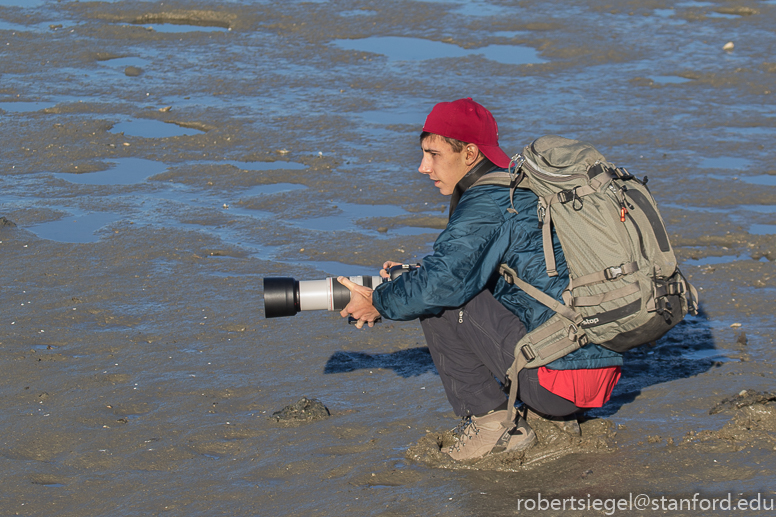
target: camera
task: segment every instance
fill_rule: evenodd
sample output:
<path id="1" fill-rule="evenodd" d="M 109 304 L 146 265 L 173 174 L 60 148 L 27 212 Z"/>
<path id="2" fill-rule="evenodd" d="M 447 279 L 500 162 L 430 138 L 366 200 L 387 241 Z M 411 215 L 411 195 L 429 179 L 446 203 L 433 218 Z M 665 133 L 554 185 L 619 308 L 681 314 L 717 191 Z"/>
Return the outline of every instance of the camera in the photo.
<path id="1" fill-rule="evenodd" d="M 331 277 L 320 280 L 299 281 L 289 277 L 268 277 L 263 280 L 264 292 L 265 318 L 292 316 L 301 311 L 312 310 L 318 310 L 341 311 L 350 301 L 350 291 L 335 278 Z M 352 282 L 370 288 L 374 288 L 384 282 L 393 280 L 402 274 L 419 266 L 403 264 L 388 268 L 389 278 L 385 279 L 379 276 L 356 276 L 348 277 Z"/>

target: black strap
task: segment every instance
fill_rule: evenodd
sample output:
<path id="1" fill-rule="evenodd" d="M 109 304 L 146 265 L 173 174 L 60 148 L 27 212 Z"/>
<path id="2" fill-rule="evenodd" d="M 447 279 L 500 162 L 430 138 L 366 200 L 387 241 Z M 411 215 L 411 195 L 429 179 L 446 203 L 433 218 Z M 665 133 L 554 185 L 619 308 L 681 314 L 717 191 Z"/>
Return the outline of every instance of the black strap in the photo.
<path id="1" fill-rule="evenodd" d="M 465 191 L 484 175 L 490 172 L 498 167 L 487 158 L 485 156 L 482 161 L 475 165 L 457 184 L 452 195 L 450 203 L 449 217 L 451 217 L 461 197 Z"/>

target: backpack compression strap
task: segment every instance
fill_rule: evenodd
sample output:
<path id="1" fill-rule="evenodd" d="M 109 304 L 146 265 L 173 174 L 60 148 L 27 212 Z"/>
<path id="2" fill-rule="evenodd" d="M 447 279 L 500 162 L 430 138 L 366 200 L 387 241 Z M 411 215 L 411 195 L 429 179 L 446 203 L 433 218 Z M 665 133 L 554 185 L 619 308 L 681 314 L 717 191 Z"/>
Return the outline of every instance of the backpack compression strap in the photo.
<path id="1" fill-rule="evenodd" d="M 507 283 L 515 285 L 521 289 L 527 294 L 546 306 L 570 320 L 578 325 L 583 321 L 582 315 L 530 284 L 519 278 L 516 272 L 506 264 L 500 264 L 498 272 Z"/>
<path id="2" fill-rule="evenodd" d="M 506 418 L 502 423 L 503 427 L 510 428 L 514 426 L 514 415 L 519 385 L 519 373 L 525 368 L 535 368 L 548 364 L 554 360 L 586 345 L 588 341 L 587 336 L 581 326 L 570 321 L 560 314 L 555 314 L 549 320 L 523 337 L 516 347 L 515 352 L 515 359 L 512 365 L 507 371 L 507 376 L 509 380 L 509 399 Z"/>

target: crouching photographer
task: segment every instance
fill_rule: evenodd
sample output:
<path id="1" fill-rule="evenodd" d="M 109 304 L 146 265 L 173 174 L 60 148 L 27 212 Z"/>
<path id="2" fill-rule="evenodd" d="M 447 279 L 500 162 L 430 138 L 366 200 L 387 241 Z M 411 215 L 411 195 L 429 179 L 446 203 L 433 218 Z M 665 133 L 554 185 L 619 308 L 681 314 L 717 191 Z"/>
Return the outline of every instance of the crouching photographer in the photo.
<path id="1" fill-rule="evenodd" d="M 528 189 L 473 184 L 486 173 L 508 169 L 511 159 L 499 148 L 497 124 L 489 111 L 469 98 L 437 104 L 427 117 L 420 138 L 422 158 L 418 172 L 427 175 L 443 195 L 451 197 L 449 222 L 434 244 L 433 253 L 423 259 L 420 266 L 373 288 L 358 284 L 342 276 L 337 281 L 351 291 L 350 300 L 340 314 L 357 320 L 356 327 L 371 326 L 380 318 L 405 321 L 419 318 L 430 351 L 452 409 L 462 420 L 455 444 L 446 452 L 456 460 L 478 459 L 490 454 L 527 449 L 537 438 L 522 414 L 505 426 L 510 414 L 505 390 L 509 385 L 507 370 L 513 365 L 515 344 L 526 334 L 548 320 L 555 313 L 499 274 L 499 266 L 505 262 L 520 278 L 560 302 L 562 293 L 569 283 L 568 269 L 557 235 L 552 235 L 557 275 L 547 276 L 542 233 L 536 218 L 537 196 Z M 527 368 L 519 371 L 517 397 L 525 407 L 574 431 L 578 412 L 605 404 L 620 376 L 621 354 L 590 343 L 540 368 Z M 381 277 L 398 262 L 386 261 Z"/>

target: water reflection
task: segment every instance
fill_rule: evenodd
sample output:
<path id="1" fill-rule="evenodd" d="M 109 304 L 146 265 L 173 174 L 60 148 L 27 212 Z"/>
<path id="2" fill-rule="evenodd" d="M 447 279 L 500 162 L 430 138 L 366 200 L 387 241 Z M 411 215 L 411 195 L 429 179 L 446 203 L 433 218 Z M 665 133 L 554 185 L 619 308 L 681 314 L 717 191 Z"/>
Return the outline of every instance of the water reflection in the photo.
<path id="1" fill-rule="evenodd" d="M 114 133 L 122 133 L 127 136 L 150 138 L 164 138 L 182 136 L 190 136 L 204 133 L 204 131 L 180 126 L 174 123 L 170 123 L 149 119 L 133 119 L 115 124 L 111 130 Z"/>
<path id="2" fill-rule="evenodd" d="M 748 232 L 753 235 L 776 235 L 776 224 L 752 224 L 749 228 Z"/>
<path id="3" fill-rule="evenodd" d="M 772 175 L 764 174 L 766 175 L 746 176 L 740 176 L 739 179 L 744 182 L 756 185 L 772 186 L 776 186 L 776 175 Z"/>
<path id="4" fill-rule="evenodd" d="M 58 178 L 63 179 L 71 183 L 95 185 L 130 185 L 142 182 L 148 178 L 164 171 L 167 167 L 165 164 L 151 160 L 136 158 L 124 158 L 116 161 L 114 165 L 108 170 L 96 172 L 75 174 L 73 173 L 54 173 L 53 175 Z"/>
<path id="5" fill-rule="evenodd" d="M 142 68 L 148 66 L 150 62 L 148 60 L 138 57 L 131 56 L 127 57 L 116 58 L 100 61 L 98 62 L 105 66 L 118 69 L 122 71 L 128 66 L 132 66 Z"/>
<path id="6" fill-rule="evenodd" d="M 680 84 L 692 81 L 691 80 L 683 77 L 673 76 L 653 76 L 649 78 L 652 79 L 654 83 L 661 84 Z"/>
<path id="7" fill-rule="evenodd" d="M 34 101 L 22 102 L 0 102 L 0 109 L 4 111 L 13 113 L 36 112 L 56 106 L 57 103 L 53 102 Z"/>
<path id="8" fill-rule="evenodd" d="M 287 183 L 276 183 L 278 184 L 260 185 L 254 186 L 240 194 L 240 197 L 248 197 L 260 195 L 265 195 L 306 189 L 307 187 L 303 185 Z"/>
<path id="9" fill-rule="evenodd" d="M 465 49 L 452 44 L 418 38 L 383 36 L 376 36 L 362 39 L 344 39 L 336 40 L 332 43 L 342 49 L 362 51 L 385 55 L 392 61 L 419 61 L 446 58 L 458 58 L 472 56 L 483 56 L 487 59 L 505 64 L 520 65 L 531 63 L 536 64 L 547 62 L 539 57 L 537 51 L 530 47 L 506 45 L 491 45 L 476 49 Z"/>
<path id="10" fill-rule="evenodd" d="M 41 238 L 60 242 L 75 243 L 86 243 L 97 242 L 99 238 L 97 231 L 120 219 L 120 215 L 112 213 L 99 212 L 97 213 L 78 213 L 59 220 L 34 225 L 28 229 Z"/>
<path id="11" fill-rule="evenodd" d="M 713 168 L 736 169 L 743 169 L 748 167 L 751 165 L 751 161 L 745 158 L 733 157 L 709 157 L 700 161 L 699 166 L 703 168 Z"/>

